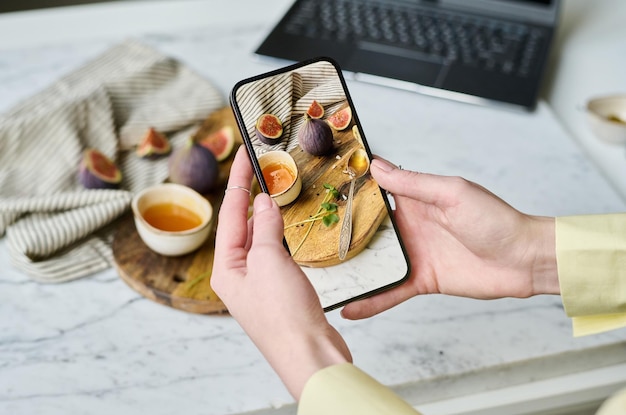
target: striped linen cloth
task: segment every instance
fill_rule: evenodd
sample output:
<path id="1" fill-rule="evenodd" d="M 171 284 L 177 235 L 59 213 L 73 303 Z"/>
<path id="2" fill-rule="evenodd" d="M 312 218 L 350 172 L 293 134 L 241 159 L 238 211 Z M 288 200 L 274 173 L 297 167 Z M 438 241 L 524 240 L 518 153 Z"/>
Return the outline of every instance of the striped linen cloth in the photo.
<path id="1" fill-rule="evenodd" d="M 162 182 L 168 177 L 167 158 L 155 160 L 139 159 L 133 150 L 150 126 L 170 137 L 173 148 L 179 147 L 209 114 L 225 105 L 223 95 L 212 85 L 179 62 L 131 39 L 108 49 L 101 55 L 34 96 L 20 103 L 0 117 L 0 235 L 5 237 L 13 265 L 39 282 L 61 282 L 83 277 L 112 266 L 112 223 L 129 209 L 132 194 L 150 185 Z M 85 148 L 96 148 L 116 162 L 122 171 L 123 180 L 119 190 L 86 190 L 78 183 L 77 172 Z"/>

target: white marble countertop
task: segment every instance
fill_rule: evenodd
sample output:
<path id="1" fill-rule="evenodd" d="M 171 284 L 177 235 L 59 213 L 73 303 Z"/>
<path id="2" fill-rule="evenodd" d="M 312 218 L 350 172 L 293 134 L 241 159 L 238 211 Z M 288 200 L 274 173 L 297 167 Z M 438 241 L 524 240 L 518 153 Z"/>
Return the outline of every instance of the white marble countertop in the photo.
<path id="1" fill-rule="evenodd" d="M 587 101 L 592 98 L 618 94 L 626 95 L 626 77 L 623 72 L 626 65 L 626 30 L 624 23 L 626 16 L 626 2 L 619 0 L 602 0 L 600 8 L 593 2 L 577 0 L 566 0 L 563 16 L 563 25 L 561 29 L 555 56 L 555 68 L 547 86 L 546 96 L 557 116 L 577 143 L 581 146 L 607 179 L 626 201 L 626 147 L 601 141 L 590 129 L 585 111 Z"/>
<path id="2" fill-rule="evenodd" d="M 189 314 L 154 303 L 131 290 L 112 269 L 81 280 L 58 285 L 40 285 L 12 268 L 4 241 L 0 244 L 0 414 L 170 414 L 176 411 L 191 414 L 232 414 L 256 411 L 263 413 L 295 413 L 292 398 L 236 323 L 230 317 Z M 621 330 L 597 336 L 574 339 L 558 298 L 542 296 L 526 300 L 477 301 L 443 296 L 423 296 L 366 321 L 343 321 L 335 311 L 328 314 L 351 346 L 356 364 L 385 384 L 390 385 L 415 405 L 626 362 L 626 331 Z M 551 106 L 543 100 L 532 114 L 473 106 L 376 86 L 348 82 L 372 150 L 406 168 L 465 177 L 481 183 L 523 211 L 536 214 L 557 215 L 625 210 L 624 200 L 560 122 Z M 235 81 L 276 67 L 254 58 L 251 52 L 288 5 L 289 0 L 221 0 L 203 1 L 181 0 L 101 4 L 0 15 L 0 111 L 5 110 L 129 35 L 183 61 L 228 93 Z"/>

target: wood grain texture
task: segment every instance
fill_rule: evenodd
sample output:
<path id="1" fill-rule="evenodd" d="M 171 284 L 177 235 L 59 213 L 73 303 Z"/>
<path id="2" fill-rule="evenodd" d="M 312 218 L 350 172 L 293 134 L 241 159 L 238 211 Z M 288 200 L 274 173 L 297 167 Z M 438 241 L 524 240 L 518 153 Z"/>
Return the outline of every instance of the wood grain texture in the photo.
<path id="1" fill-rule="evenodd" d="M 149 299 L 168 306 L 190 312 L 205 314 L 226 312 L 226 307 L 210 287 L 211 270 L 213 265 L 217 216 L 222 200 L 234 154 L 242 139 L 230 107 L 226 107 L 210 115 L 204 122 L 196 134 L 196 138 L 200 138 L 227 125 L 231 125 L 235 132 L 235 147 L 231 155 L 219 164 L 219 177 L 217 185 L 209 194 L 205 195 L 212 205 L 214 210 L 213 227 L 206 241 L 198 250 L 180 257 L 166 257 L 151 251 L 143 242 L 138 234 L 131 213 L 121 220 L 114 237 L 113 246 L 113 254 L 116 268 L 121 278 L 132 288 Z"/>
<path id="2" fill-rule="evenodd" d="M 354 136 L 351 128 L 347 128 L 343 131 L 334 133 L 334 150 L 327 156 L 313 156 L 305 152 L 298 146 L 290 152 L 298 166 L 302 181 L 302 190 L 296 202 L 281 208 L 286 226 L 306 219 L 317 213 L 326 193 L 325 183 L 334 186 L 343 196 L 347 197 L 351 178 L 346 171 L 349 156 L 357 148 L 362 146 Z M 320 221 L 314 222 L 310 232 L 305 238 L 309 225 L 307 224 L 285 229 L 285 236 L 295 261 L 302 266 L 317 267 L 335 265 L 341 262 L 338 254 L 341 223 L 345 213 L 346 199 L 341 197 L 334 201 L 338 206 L 339 222 L 327 227 Z M 387 215 L 387 210 L 381 195 L 381 191 L 369 172 L 356 180 L 353 207 L 353 227 L 350 248 L 344 261 L 354 257 L 366 247 Z M 295 249 L 304 238 L 304 244 L 293 254 Z"/>

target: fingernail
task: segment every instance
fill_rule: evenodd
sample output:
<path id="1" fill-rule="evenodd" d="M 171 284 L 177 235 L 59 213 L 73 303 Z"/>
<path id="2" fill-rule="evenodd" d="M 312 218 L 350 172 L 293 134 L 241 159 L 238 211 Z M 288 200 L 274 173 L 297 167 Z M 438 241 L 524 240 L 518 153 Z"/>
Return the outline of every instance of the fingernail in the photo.
<path id="1" fill-rule="evenodd" d="M 397 167 L 390 163 L 384 160 L 376 158 L 376 159 L 372 160 L 371 165 L 373 167 L 377 168 L 386 172 L 389 172 L 397 168 Z"/>
<path id="2" fill-rule="evenodd" d="M 273 207 L 273 201 L 269 195 L 265 193 L 260 193 L 255 197 L 254 204 L 254 209 L 255 213 L 260 213 L 264 211 Z"/>

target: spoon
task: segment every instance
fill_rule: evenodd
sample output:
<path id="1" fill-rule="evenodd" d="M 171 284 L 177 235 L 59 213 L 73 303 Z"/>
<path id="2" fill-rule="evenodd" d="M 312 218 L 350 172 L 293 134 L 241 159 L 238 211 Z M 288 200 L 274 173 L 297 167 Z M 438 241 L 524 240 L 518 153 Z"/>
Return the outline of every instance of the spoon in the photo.
<path id="1" fill-rule="evenodd" d="M 369 159 L 365 150 L 361 148 L 358 148 L 353 151 L 348 160 L 347 167 L 347 174 L 349 174 L 351 178 L 349 192 L 343 221 L 340 229 L 339 250 L 339 259 L 344 260 L 349 249 L 352 231 L 352 207 L 354 195 L 355 180 L 363 175 L 369 170 Z"/>

